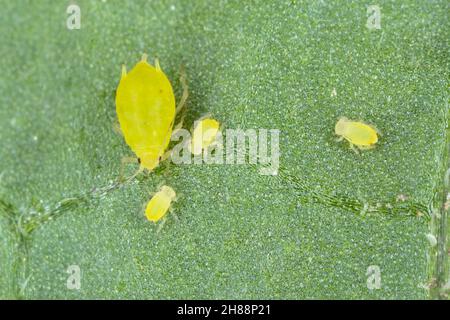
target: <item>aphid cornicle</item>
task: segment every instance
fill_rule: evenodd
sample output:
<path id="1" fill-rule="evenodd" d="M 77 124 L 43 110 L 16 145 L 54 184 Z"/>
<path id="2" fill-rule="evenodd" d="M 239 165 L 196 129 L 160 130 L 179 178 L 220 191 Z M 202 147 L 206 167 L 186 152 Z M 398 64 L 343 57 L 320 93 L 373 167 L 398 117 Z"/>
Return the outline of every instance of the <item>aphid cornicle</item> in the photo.
<path id="1" fill-rule="evenodd" d="M 176 199 L 176 193 L 171 187 L 167 186 L 162 186 L 160 190 L 155 194 L 153 196 L 146 206 L 145 213 L 147 219 L 155 223 L 157 222 L 165 216 L 169 210 L 172 202 Z"/>
<path id="2" fill-rule="evenodd" d="M 128 74 L 124 65 L 122 69 L 122 76 L 116 92 L 116 109 L 120 127 L 126 142 L 139 159 L 140 171 L 144 169 L 151 171 L 163 160 L 167 157 L 165 151 L 169 144 L 176 114 L 181 110 L 187 98 L 188 93 L 186 84 L 182 75 L 181 80 L 184 91 L 179 104 L 175 109 L 175 99 L 171 83 L 160 67 L 157 58 L 153 67 L 147 61 L 147 55 L 144 54 L 142 58 Z"/>
<path id="3" fill-rule="evenodd" d="M 335 126 L 335 134 L 340 136 L 339 141 L 346 139 L 350 143 L 350 147 L 357 153 L 355 146 L 362 150 L 372 149 L 378 141 L 378 137 L 379 131 L 373 126 L 360 121 L 353 121 L 348 119 L 342 116 L 338 121 Z"/>

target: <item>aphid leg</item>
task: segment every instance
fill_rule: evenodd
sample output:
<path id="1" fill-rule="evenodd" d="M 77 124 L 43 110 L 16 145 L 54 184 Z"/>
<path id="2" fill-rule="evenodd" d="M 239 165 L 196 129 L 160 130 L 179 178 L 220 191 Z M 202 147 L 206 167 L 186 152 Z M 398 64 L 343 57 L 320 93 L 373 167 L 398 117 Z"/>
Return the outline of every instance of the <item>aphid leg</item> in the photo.
<path id="1" fill-rule="evenodd" d="M 359 155 L 359 152 L 357 148 L 351 143 L 350 142 L 350 147 L 355 153 Z"/>
<path id="2" fill-rule="evenodd" d="M 176 221 L 177 222 L 179 222 L 180 221 L 178 215 L 177 215 L 172 207 L 169 207 L 169 211 Z"/>
<path id="3" fill-rule="evenodd" d="M 171 136 L 172 137 L 179 131 L 182 129 L 184 119 L 184 115 L 183 115 L 179 122 L 173 127 L 173 130 Z M 172 148 L 171 150 L 166 151 L 162 156 L 160 160 L 160 162 L 162 162 L 167 159 L 170 158 L 172 152 Z"/>
<path id="4" fill-rule="evenodd" d="M 126 156 L 121 159 L 121 162 L 125 164 L 128 163 L 138 163 L 138 159 L 139 158 Z"/>
<path id="5" fill-rule="evenodd" d="M 144 52 L 141 58 L 141 61 L 146 62 L 147 62 L 148 58 L 148 55 L 145 53 Z"/>
<path id="6" fill-rule="evenodd" d="M 166 222 L 166 218 L 164 217 L 160 223 L 159 222 L 158 227 L 156 233 L 159 234 L 159 233 L 165 224 Z"/>
<path id="7" fill-rule="evenodd" d="M 173 127 L 173 131 L 172 132 L 171 137 L 174 137 L 178 132 L 182 130 L 182 128 L 184 120 L 184 115 L 183 115 L 179 122 Z M 163 156 L 164 159 L 166 159 L 171 155 L 171 151 L 173 150 L 168 150 Z M 183 142 L 183 147 L 188 144 L 190 143 L 190 138 L 188 139 L 184 139 Z"/>
<path id="8" fill-rule="evenodd" d="M 184 115 L 181 120 L 180 118 L 179 124 L 178 122 L 173 128 L 172 135 L 173 137 L 178 131 L 182 129 L 184 119 Z"/>
<path id="9" fill-rule="evenodd" d="M 182 96 L 176 108 L 176 115 L 177 113 L 178 115 L 185 105 L 186 102 L 189 95 L 188 86 L 186 80 L 186 73 L 183 66 L 181 66 L 180 75 L 180 82 L 182 86 L 183 91 Z"/>
<path id="10" fill-rule="evenodd" d="M 375 147 L 375 145 L 370 145 L 366 146 L 359 146 L 359 149 L 363 150 L 367 150 L 374 149 Z"/>
<path id="11" fill-rule="evenodd" d="M 147 203 L 143 203 L 141 207 L 140 214 L 141 212 L 141 215 L 147 219 L 146 216 L 146 209 Z"/>
<path id="12" fill-rule="evenodd" d="M 123 133 L 121 129 L 120 125 L 117 121 L 113 123 L 113 131 L 118 134 L 122 136 L 123 136 Z"/>
<path id="13" fill-rule="evenodd" d="M 169 150 L 167 151 L 161 156 L 160 163 L 170 158 L 172 154 L 172 150 Z"/>
<path id="14" fill-rule="evenodd" d="M 345 138 L 343 136 L 339 136 L 341 137 L 336 138 L 336 142 L 340 142 Z"/>
<path id="15" fill-rule="evenodd" d="M 131 163 L 139 163 L 138 159 L 139 158 L 126 156 L 121 159 L 121 162 L 123 165 Z"/>

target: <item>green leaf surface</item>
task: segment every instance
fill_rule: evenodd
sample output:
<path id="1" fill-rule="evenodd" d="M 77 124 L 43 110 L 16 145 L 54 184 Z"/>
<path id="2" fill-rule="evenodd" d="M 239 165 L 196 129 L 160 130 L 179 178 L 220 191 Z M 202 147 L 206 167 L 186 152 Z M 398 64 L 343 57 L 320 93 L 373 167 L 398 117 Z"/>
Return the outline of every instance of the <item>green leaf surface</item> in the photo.
<path id="1" fill-rule="evenodd" d="M 81 30 L 68 30 L 66 25 L 68 1 L 1 1 L 0 46 L 2 77 L 0 81 L 0 199 L 15 206 L 15 217 L 23 216 L 27 240 L 16 236 L 4 215 L 0 215 L 0 295 L 9 299 L 19 292 L 13 286 L 22 283 L 24 298 L 255 298 L 284 298 L 417 299 L 429 297 L 425 288 L 430 279 L 430 247 L 425 235 L 430 232 L 429 209 L 439 185 L 448 118 L 448 4 L 444 1 L 378 1 L 382 16 L 380 31 L 367 29 L 367 3 L 362 1 L 75 1 L 81 8 Z M 170 165 L 119 188 L 105 191 L 118 178 L 121 157 L 133 155 L 121 136 L 112 130 L 116 119 L 114 97 L 123 63 L 131 69 L 145 51 L 152 58 L 157 56 L 178 97 L 182 94 L 178 76 L 181 65 L 185 65 L 190 91 L 185 128 L 190 129 L 196 119 L 209 112 L 223 123 L 225 128 L 279 129 L 281 157 L 279 176 L 263 176 L 251 165 Z M 334 125 L 340 115 L 374 124 L 383 134 L 376 148 L 356 155 L 345 142 L 335 142 Z M 181 197 L 173 207 L 180 221 L 171 216 L 160 232 L 143 218 L 142 207 L 161 182 L 172 186 Z M 14 242 L 27 242 L 26 276 L 10 267 L 21 253 L 14 253 Z M 366 270 L 371 264 L 381 267 L 381 289 L 368 290 Z M 79 265 L 82 274 L 80 291 L 67 289 L 68 266 Z"/>

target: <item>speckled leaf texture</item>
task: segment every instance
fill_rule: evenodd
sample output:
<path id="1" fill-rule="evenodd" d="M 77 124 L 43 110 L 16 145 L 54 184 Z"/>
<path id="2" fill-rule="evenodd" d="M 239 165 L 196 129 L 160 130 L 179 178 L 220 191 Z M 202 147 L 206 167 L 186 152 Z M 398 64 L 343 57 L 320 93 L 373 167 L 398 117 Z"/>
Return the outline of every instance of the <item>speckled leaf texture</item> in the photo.
<path id="1" fill-rule="evenodd" d="M 0 231 L 0 298 L 93 299 L 427 299 L 432 272 L 431 249 L 427 236 L 431 222 L 423 211 L 429 208 L 439 184 L 448 120 L 448 92 L 449 48 L 448 1 L 375 1 L 381 10 L 381 29 L 370 30 L 366 27 L 368 1 L 71 1 L 1 1 L 0 6 L 0 91 Z M 190 93 L 184 128 L 190 129 L 195 120 L 209 112 L 229 129 L 280 129 L 280 175 L 263 176 L 250 165 L 168 165 L 123 186 L 82 199 L 78 196 L 106 188 L 118 178 L 122 156 L 133 155 L 121 136 L 113 130 L 116 119 L 114 98 L 122 63 L 131 69 L 145 51 L 151 60 L 157 56 L 165 73 L 171 79 L 177 98 L 182 94 L 178 76 L 182 64 L 186 70 Z M 374 124 L 383 133 L 376 148 L 356 155 L 345 142 L 335 142 L 334 126 L 340 115 Z M 143 217 L 142 207 L 161 183 L 171 185 L 181 197 L 173 206 L 179 221 L 170 217 L 160 232 Z M 66 8 L 72 2 L 81 8 L 81 29 L 68 30 Z M 81 289 L 67 288 L 68 269 L 72 264 L 81 267 Z M 382 284 L 379 289 L 368 288 L 368 266 L 379 266 Z M 376 208 L 369 214 L 357 214 L 361 209 Z M 47 219 L 38 218 L 48 212 L 58 212 Z"/>

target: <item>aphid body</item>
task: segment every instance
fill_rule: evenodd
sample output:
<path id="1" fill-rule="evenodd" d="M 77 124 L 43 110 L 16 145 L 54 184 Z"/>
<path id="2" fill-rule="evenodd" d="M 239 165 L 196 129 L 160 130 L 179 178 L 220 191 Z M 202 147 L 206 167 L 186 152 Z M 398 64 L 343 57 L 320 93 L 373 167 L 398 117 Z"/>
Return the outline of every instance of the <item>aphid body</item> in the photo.
<path id="1" fill-rule="evenodd" d="M 349 142 L 352 149 L 356 151 L 355 146 L 362 150 L 367 149 L 373 148 L 378 141 L 378 135 L 379 133 L 376 128 L 370 125 L 363 122 L 350 120 L 342 116 L 338 121 L 335 126 L 335 134 L 340 136 L 340 140 L 345 139 Z"/>
<path id="2" fill-rule="evenodd" d="M 159 164 L 170 141 L 175 115 L 175 99 L 172 87 L 167 77 L 161 69 L 157 60 L 154 67 L 147 62 L 147 57 L 145 54 L 141 61 L 137 63 L 128 74 L 123 66 L 122 75 L 116 94 L 116 109 L 121 130 L 124 136 L 126 142 L 139 159 L 142 167 L 151 171 Z"/>
<path id="3" fill-rule="evenodd" d="M 176 197 L 176 193 L 171 187 L 167 186 L 162 186 L 160 190 L 156 193 L 154 195 L 148 203 L 145 210 L 145 215 L 148 220 L 156 223 L 157 222 L 166 215 L 170 208 L 172 201 L 174 201 Z"/>

